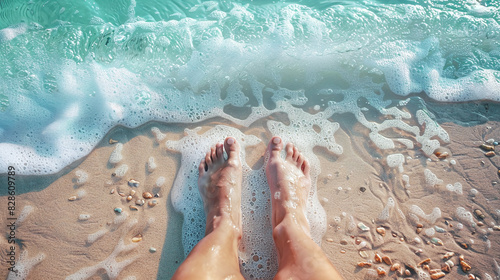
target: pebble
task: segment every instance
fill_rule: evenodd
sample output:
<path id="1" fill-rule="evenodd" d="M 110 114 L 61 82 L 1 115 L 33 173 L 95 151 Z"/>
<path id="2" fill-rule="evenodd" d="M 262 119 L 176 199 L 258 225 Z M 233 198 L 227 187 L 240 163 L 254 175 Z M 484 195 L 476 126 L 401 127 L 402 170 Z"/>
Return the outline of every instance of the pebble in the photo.
<path id="1" fill-rule="evenodd" d="M 348 243 L 348 241 L 344 239 L 343 238 L 340 242 L 341 245 L 347 245 Z M 330 241 L 327 239 L 328 242 L 332 242 Z M 333 242 L 333 239 L 332 240 Z"/>
<path id="2" fill-rule="evenodd" d="M 149 251 L 152 253 L 154 253 L 158 250 L 156 248 L 152 247 L 150 247 Z"/>
<path id="3" fill-rule="evenodd" d="M 477 209 L 476 210 L 475 208 L 474 213 L 477 217 L 477 218 L 482 219 L 486 218 L 485 217 L 485 216 L 482 212 L 481 210 Z"/>
<path id="4" fill-rule="evenodd" d="M 130 196 L 127 196 L 126 200 L 129 201 L 130 201 L 134 198 L 133 197 L 129 195 Z"/>
<path id="5" fill-rule="evenodd" d="M 72 196 L 67 199 L 70 201 L 74 201 L 78 198 L 76 196 Z"/>
<path id="6" fill-rule="evenodd" d="M 450 164 L 452 165 L 456 165 L 456 160 L 452 160 L 454 159 L 450 160 Z"/>
<path id="7" fill-rule="evenodd" d="M 122 208 L 120 208 L 118 207 L 113 210 L 117 213 L 121 213 L 122 212 Z"/>
<path id="8" fill-rule="evenodd" d="M 385 256 L 382 257 L 383 262 L 387 264 L 388 265 L 392 265 L 392 260 L 389 258 L 391 257 Z"/>
<path id="9" fill-rule="evenodd" d="M 89 219 L 90 217 L 90 215 L 88 214 L 80 214 L 78 220 L 83 221 L 85 221 Z"/>
<path id="10" fill-rule="evenodd" d="M 139 210 L 139 208 L 133 205 L 131 205 L 128 207 L 132 210 L 137 211 Z"/>
<path id="11" fill-rule="evenodd" d="M 358 264 L 357 264 L 359 267 L 363 267 L 367 268 L 372 266 L 372 263 L 366 262 L 358 262 Z"/>
<path id="12" fill-rule="evenodd" d="M 375 253 L 374 259 L 377 263 L 381 263 L 382 261 L 382 260 L 381 256 L 377 253 Z"/>
<path id="13" fill-rule="evenodd" d="M 137 205 L 141 206 L 144 205 L 145 201 L 143 199 L 140 199 L 136 200 L 135 204 L 136 202 L 136 206 Z"/>
<path id="14" fill-rule="evenodd" d="M 379 228 L 376 228 L 377 234 L 378 232 L 381 236 L 385 236 L 386 232 L 385 228 L 381 227 L 377 227 Z"/>
<path id="15" fill-rule="evenodd" d="M 136 191 L 132 189 L 131 191 L 130 189 L 130 194 L 131 196 L 135 195 Z"/>
<path id="16" fill-rule="evenodd" d="M 331 238 L 327 238 L 326 241 L 328 242 L 332 242 L 335 241 Z"/>
<path id="17" fill-rule="evenodd" d="M 494 151 L 494 146 L 485 144 L 481 144 L 480 147 L 482 149 L 485 151 Z"/>
<path id="18" fill-rule="evenodd" d="M 138 242 L 142 241 L 142 236 L 143 235 L 139 234 L 138 235 L 132 238 L 132 242 Z"/>
<path id="19" fill-rule="evenodd" d="M 110 194 L 114 194 L 115 193 L 115 189 L 114 188 L 110 190 Z"/>
<path id="20" fill-rule="evenodd" d="M 152 199 L 154 200 L 151 200 L 148 202 L 148 206 L 151 207 L 153 207 L 157 205 L 157 200 L 156 199 Z"/>
<path id="21" fill-rule="evenodd" d="M 132 187 L 139 187 L 139 182 L 133 179 L 131 179 L 128 181 L 128 185 Z"/>
<path id="22" fill-rule="evenodd" d="M 499 142 L 495 141 L 496 142 L 493 142 L 494 147 L 495 146 L 499 145 Z"/>
<path id="23" fill-rule="evenodd" d="M 142 194 L 143 198 L 148 199 L 153 198 L 153 195 L 149 192 L 145 192 Z"/>
<path id="24" fill-rule="evenodd" d="M 365 259 L 369 257 L 368 253 L 366 252 L 368 251 L 362 250 L 360 252 L 359 250 L 359 255 L 364 258 L 365 258 Z"/>
<path id="25" fill-rule="evenodd" d="M 370 230 L 370 228 L 363 223 L 361 222 L 359 223 L 358 224 L 358 228 L 359 228 L 364 232 L 366 232 Z"/>
<path id="26" fill-rule="evenodd" d="M 433 238 L 429 241 L 431 241 L 431 243 L 441 246 L 445 245 L 444 244 L 439 238 Z"/>
<path id="27" fill-rule="evenodd" d="M 378 275 L 382 276 L 387 275 L 387 272 L 381 267 L 377 267 L 377 271 Z"/>
<path id="28" fill-rule="evenodd" d="M 488 151 L 490 152 L 486 152 L 484 155 L 488 157 L 492 157 L 496 155 L 494 151 Z"/>

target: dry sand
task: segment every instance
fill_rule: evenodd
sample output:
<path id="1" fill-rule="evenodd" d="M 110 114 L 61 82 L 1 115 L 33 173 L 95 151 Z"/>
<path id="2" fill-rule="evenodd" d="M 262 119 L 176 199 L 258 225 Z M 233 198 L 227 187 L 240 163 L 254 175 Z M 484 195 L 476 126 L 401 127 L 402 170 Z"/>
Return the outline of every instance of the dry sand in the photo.
<path id="1" fill-rule="evenodd" d="M 493 277 L 499 273 L 492 260 L 500 257 L 499 232 L 493 229 L 499 217 L 498 167 L 500 167 L 500 156 L 489 158 L 477 147 L 488 138 L 500 138 L 500 125 L 491 122 L 471 127 L 464 127 L 451 123 L 442 124 L 453 142 L 445 146 L 452 155 L 443 160 L 434 156 L 429 161 L 418 148 L 407 150 L 401 145 L 400 150 L 405 156 L 404 173 L 386 165 L 382 151 L 377 151 L 370 144 L 363 128 L 356 126 L 339 130 L 335 135 L 337 142 L 343 146 L 344 152 L 340 157 L 319 148 L 314 151 L 320 159 L 322 172 L 317 179 L 318 196 L 327 214 L 328 228 L 321 247 L 346 279 L 373 279 L 377 266 L 387 270 L 390 279 L 398 279 L 395 272 L 389 271 L 389 265 L 376 263 L 374 259 L 375 253 L 390 257 L 393 261 L 420 270 L 417 263 L 430 257 L 429 269 L 439 269 L 444 262 L 441 257 L 447 252 L 456 253 L 451 259 L 456 265 L 444 279 L 468 279 L 458 265 L 458 255 L 463 255 L 472 268 L 471 272 L 483 279 L 488 279 L 486 273 Z M 181 154 L 166 150 L 164 141 L 182 139 L 184 127 L 194 128 L 201 125 L 205 131 L 219 122 L 207 122 L 201 124 L 176 126 L 152 123 L 133 129 L 118 127 L 112 130 L 91 154 L 76 166 L 68 167 L 48 186 L 38 191 L 21 194 L 16 197 L 17 216 L 25 209 L 26 217 L 16 228 L 17 256 L 24 251 L 23 260 L 18 262 L 18 268 L 25 266 L 29 279 L 61 279 L 87 268 L 91 279 L 154 279 L 158 276 L 168 280 L 183 259 L 181 236 L 182 217 L 173 210 L 169 194 L 181 161 Z M 256 135 L 264 142 L 247 150 L 247 163 L 255 169 L 263 165 L 265 147 L 271 136 L 260 122 L 249 128 L 242 129 L 244 133 Z M 124 144 L 122 162 L 130 167 L 122 179 L 112 175 L 116 167 L 108 162 L 110 155 L 117 145 L 108 143 L 110 137 Z M 159 193 L 158 205 L 151 207 L 145 204 L 135 211 L 129 209 L 144 191 Z M 457 207 L 463 207 L 470 213 L 479 208 L 485 216 L 484 220 L 472 214 L 475 228 L 457 216 Z M 8 270 L 5 262 L 8 246 L 5 233 L 0 241 L 2 264 L 0 278 L 6 278 Z M 430 215 L 435 207 L 440 207 L 441 215 L 434 221 L 429 217 L 415 215 L 414 204 Z M 427 184 L 424 175 L 425 168 L 431 170 L 442 182 L 434 186 Z M 160 128 L 166 137 L 159 145 L 151 132 L 153 126 Z M 88 180 L 80 185 L 76 182 L 78 169 L 88 174 Z M 449 191 L 445 185 L 458 183 L 462 185 L 462 194 Z M 147 161 L 152 155 L 158 167 L 151 173 L 147 168 Z M 131 203 L 117 193 L 122 192 L 128 195 L 131 189 L 137 191 Z M 359 261 L 369 261 L 374 263 L 371 269 L 356 266 Z M 131 177 L 141 183 L 138 187 L 130 187 L 126 183 Z M 166 180 L 162 187 L 155 187 L 155 182 L 162 175 Z M 93 242 L 89 242 L 89 235 L 100 232 L 102 236 Z M 82 190 L 86 193 L 73 202 L 67 199 L 77 195 Z M 1 221 L 7 221 L 7 210 L 0 212 Z M 374 230 L 382 226 L 386 232 L 384 237 Z M 369 228 L 365 233 L 357 226 L 361 222 Z M 142 241 L 134 243 L 132 237 L 142 234 Z M 418 234 L 416 216 L 424 228 Z M 443 245 L 431 243 L 431 238 L 439 238 Z M 87 220 L 78 220 L 81 214 L 91 215 Z M 405 185 L 402 174 L 409 176 L 409 185 Z M 7 205 L 7 197 L 0 197 L 1 205 Z M 116 206 L 124 209 L 120 215 L 114 212 Z M 445 231 L 430 234 L 436 226 Z M 389 216 L 386 221 L 382 216 L 384 207 Z M 392 198 L 393 206 L 387 208 L 387 204 Z M 419 279 L 414 272 L 409 278 Z M 455 166 L 449 163 L 455 159 Z"/>

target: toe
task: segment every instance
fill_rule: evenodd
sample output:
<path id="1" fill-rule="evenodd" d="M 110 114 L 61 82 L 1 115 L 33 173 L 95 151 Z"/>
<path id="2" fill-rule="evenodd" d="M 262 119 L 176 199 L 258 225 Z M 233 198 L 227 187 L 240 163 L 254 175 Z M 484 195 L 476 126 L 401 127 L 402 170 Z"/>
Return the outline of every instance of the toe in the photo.
<path id="1" fill-rule="evenodd" d="M 215 153 L 215 157 L 216 155 L 217 160 L 222 160 L 223 158 L 223 144 L 219 143 L 216 146 L 215 151 L 216 149 Z"/>
<path id="2" fill-rule="evenodd" d="M 211 152 L 208 152 L 205 157 L 205 162 L 207 166 L 208 169 L 212 164 Z"/>
<path id="3" fill-rule="evenodd" d="M 279 137 L 273 137 L 269 143 L 268 146 L 268 151 L 271 157 L 279 157 L 279 155 L 283 147 L 282 139 Z"/>
<path id="4" fill-rule="evenodd" d="M 292 157 L 294 161 L 298 161 L 298 156 L 299 158 L 300 153 L 297 148 L 297 147 L 294 146 L 293 149 L 293 155 Z"/>
<path id="5" fill-rule="evenodd" d="M 309 161 L 305 159 L 301 167 L 301 169 L 305 176 L 309 178 L 310 174 L 310 166 Z"/>
<path id="6" fill-rule="evenodd" d="M 297 165 L 296 166 L 301 169 L 303 164 L 305 160 L 305 157 L 301 154 L 303 153 L 298 153 L 297 161 Z"/>
<path id="7" fill-rule="evenodd" d="M 225 149 L 228 156 L 228 161 L 239 160 L 240 147 L 238 142 L 237 142 L 235 138 L 231 137 L 227 137 L 224 142 L 224 149 Z"/>
<path id="8" fill-rule="evenodd" d="M 212 162 L 216 162 L 217 160 L 216 153 L 216 149 L 215 147 L 211 147 L 211 151 L 210 151 Z"/>
<path id="9" fill-rule="evenodd" d="M 293 144 L 289 143 L 286 146 L 286 159 L 289 160 L 293 160 Z"/>
<path id="10" fill-rule="evenodd" d="M 206 168 L 207 167 L 205 163 L 205 159 L 201 160 L 201 161 L 198 168 L 199 174 L 199 176 L 203 176 L 203 174 L 207 171 Z"/>

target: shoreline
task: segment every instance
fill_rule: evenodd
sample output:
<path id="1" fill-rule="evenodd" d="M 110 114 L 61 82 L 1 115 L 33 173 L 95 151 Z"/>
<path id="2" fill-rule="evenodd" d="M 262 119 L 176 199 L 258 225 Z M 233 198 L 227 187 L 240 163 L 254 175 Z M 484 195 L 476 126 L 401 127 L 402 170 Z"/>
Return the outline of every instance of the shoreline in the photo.
<path id="1" fill-rule="evenodd" d="M 365 136 L 354 127 L 352 131 L 338 130 L 334 137 L 344 148 L 343 155 L 336 155 L 323 148 L 314 149 L 320 163 L 321 171 L 317 178 L 318 197 L 327 214 L 328 229 L 322 240 L 322 248 L 344 277 L 360 278 L 374 272 L 355 266 L 358 261 L 373 261 L 375 252 L 386 254 L 394 261 L 414 265 L 426 257 L 432 258 L 431 268 L 439 268 L 445 250 L 465 255 L 475 274 L 482 277 L 485 271 L 494 276 L 490 258 L 500 257 L 495 248 L 500 248 L 500 235 L 495 231 L 488 231 L 497 220 L 496 209 L 500 209 L 498 194 L 491 183 L 500 181 L 494 169 L 498 166 L 500 157 L 486 158 L 478 147 L 484 140 L 500 134 L 500 122 L 490 122 L 480 125 L 465 127 L 452 123 L 441 124 L 448 132 L 452 141 L 447 146 L 457 163 L 452 169 L 449 162 L 434 158 L 429 161 L 418 150 L 406 150 L 409 157 L 403 166 L 403 173 L 388 167 L 383 158 L 373 158 Z M 114 128 L 79 165 L 71 170 L 65 170 L 63 176 L 42 190 L 19 194 L 20 211 L 28 204 L 34 209 L 19 226 L 17 234 L 23 239 L 29 260 L 43 253 L 46 258 L 33 267 L 28 279 L 53 275 L 68 276 L 85 267 L 91 267 L 111 256 L 122 237 L 125 244 L 139 244 L 130 251 L 117 254 L 116 261 L 135 260 L 120 273 L 120 279 L 133 275 L 138 279 L 169 278 L 184 258 L 181 238 L 182 216 L 174 211 L 170 199 L 172 186 L 181 162 L 181 154 L 167 151 L 164 145 L 165 140 L 180 140 L 184 124 L 174 125 L 151 122 L 138 128 Z M 133 212 L 127 209 L 128 218 L 120 222 L 113 210 L 114 206 L 125 209 L 131 204 L 115 193 L 110 195 L 110 189 L 123 187 L 127 190 L 132 189 L 124 184 L 130 178 L 140 181 L 138 192 L 153 191 L 155 182 L 161 174 L 167 180 L 159 190 L 158 205 Z M 244 128 L 244 133 L 254 135 L 262 139 L 261 143 L 246 150 L 248 165 L 253 169 L 260 169 L 264 163 L 262 155 L 270 135 L 260 121 L 248 128 Z M 455 214 L 457 206 L 465 206 L 469 212 L 479 207 L 486 214 L 485 225 L 474 234 L 466 224 L 461 232 L 446 226 L 445 222 L 456 226 L 461 221 Z M 111 174 L 117 166 L 110 166 L 109 158 L 116 145 L 107 144 L 110 138 L 124 142 L 124 160 L 129 166 L 127 173 L 121 180 L 115 180 Z M 426 215 L 436 206 L 441 207 L 442 215 L 434 224 L 423 219 L 424 233 L 416 234 L 414 222 L 409 220 L 410 205 L 418 205 Z M 433 233 L 443 241 L 444 247 L 430 243 L 431 237 L 426 237 L 425 230 L 436 227 L 447 229 L 445 233 Z M 425 169 L 430 169 L 443 182 L 429 189 L 423 175 Z M 159 146 L 150 130 L 155 125 L 167 136 Z M 90 176 L 82 186 L 75 184 L 77 170 L 83 170 Z M 461 182 L 463 194 L 450 194 L 445 185 Z M 391 197 L 396 202 L 389 210 L 389 218 L 383 222 L 379 218 Z M 208 120 L 203 123 L 201 134 L 217 124 L 230 122 Z M 152 173 L 147 170 L 147 159 L 153 155 L 158 166 Z M 106 229 L 102 236 L 89 245 L 87 236 Z M 409 174 L 410 187 L 402 186 L 402 174 Z M 81 199 L 67 201 L 70 196 L 77 195 L 79 190 L 86 190 Z M 456 266 L 446 278 L 464 275 Z M 371 229 L 367 232 L 361 231 L 356 225 L 361 222 Z M 374 230 L 378 227 L 384 227 L 387 233 L 382 237 Z M 140 232 L 142 240 L 136 243 L 129 241 Z M 78 220 L 80 214 L 89 214 L 90 218 L 84 221 Z M 478 191 L 474 198 L 469 195 L 473 185 Z M 469 243 L 470 249 L 462 249 L 459 243 Z M 65 262 L 57 259 L 69 253 Z M 379 265 L 389 273 L 389 265 Z M 490 243 L 488 250 L 484 237 L 479 236 L 486 236 Z M 398 209 L 402 211 L 407 221 L 401 218 Z M 415 242 L 415 238 L 421 238 L 421 243 Z M 157 250 L 153 253 L 148 250 L 152 247 Z M 201 124 L 189 124 L 195 128 Z M 476 240 L 476 244 L 471 244 L 470 240 Z M 102 275 L 99 269 L 96 275 Z"/>

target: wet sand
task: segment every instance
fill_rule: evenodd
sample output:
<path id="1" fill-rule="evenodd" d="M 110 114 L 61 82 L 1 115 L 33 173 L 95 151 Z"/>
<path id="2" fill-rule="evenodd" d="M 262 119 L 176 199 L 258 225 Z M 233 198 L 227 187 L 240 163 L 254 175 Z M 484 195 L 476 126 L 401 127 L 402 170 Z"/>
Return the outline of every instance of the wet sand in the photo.
<path id="1" fill-rule="evenodd" d="M 451 259 L 455 265 L 444 279 L 465 279 L 466 275 L 458 265 L 458 256 L 463 255 L 472 268 L 469 272 L 484 279 L 497 276 L 497 271 L 493 259 L 500 257 L 500 231 L 493 229 L 499 218 L 498 168 L 500 164 L 500 156 L 486 157 L 478 146 L 489 138 L 500 139 L 500 126 L 497 121 L 469 127 L 448 123 L 440 124 L 450 135 L 452 143 L 441 146 L 449 149 L 449 156 L 443 159 L 433 156 L 428 160 L 418 148 L 408 150 L 402 145 L 388 152 L 377 150 L 368 139 L 363 127 L 344 127 L 335 134 L 335 139 L 344 148 L 343 155 L 335 155 L 322 148 L 313 150 L 321 162 L 321 172 L 317 178 L 318 197 L 327 214 L 328 227 L 321 246 L 332 262 L 346 279 L 374 279 L 378 267 L 384 268 L 390 279 L 396 279 L 396 272 L 389 271 L 390 265 L 374 261 L 375 253 L 390 257 L 393 263 L 399 263 L 412 272 L 411 279 L 422 279 L 415 272 L 426 269 L 417 264 L 430 257 L 429 269 L 440 269 L 444 263 L 443 256 L 447 251 L 455 254 Z M 18 221 L 16 229 L 17 257 L 24 251 L 23 260 L 17 263 L 18 267 L 26 266 L 27 279 L 63 279 L 78 272 L 87 273 L 88 279 L 169 279 L 184 257 L 181 239 L 182 216 L 174 211 L 170 197 L 170 192 L 181 162 L 181 154 L 167 149 L 164 143 L 168 140 L 180 140 L 183 136 L 183 128 L 202 126 L 202 132 L 225 121 L 209 121 L 194 125 L 169 125 L 150 123 L 134 129 L 119 127 L 112 130 L 91 154 L 77 166 L 64 171 L 62 176 L 40 191 L 21 194 L 15 198 L 18 216 L 24 211 L 25 221 Z M 249 128 L 240 128 L 244 133 L 257 136 L 262 142 L 246 150 L 246 161 L 251 168 L 258 169 L 263 165 L 265 148 L 271 136 L 260 122 Z M 388 167 L 384 155 L 400 152 L 405 156 L 404 171 Z M 118 143 L 108 144 L 110 138 L 123 144 L 123 159 L 115 165 L 109 163 L 109 158 Z M 155 207 L 148 206 L 148 199 L 136 210 L 129 209 L 146 191 L 157 195 Z M 440 181 L 435 185 L 429 184 L 424 177 L 425 169 L 429 169 Z M 167 136 L 158 144 L 150 130 L 156 126 Z M 113 175 L 117 167 L 124 163 L 128 165 L 128 170 L 122 178 Z M 1 239 L 2 261 L 6 259 L 8 246 L 6 235 Z M 447 190 L 447 184 L 461 183 L 462 192 Z M 77 171 L 84 171 L 89 177 L 84 183 L 78 183 Z M 457 215 L 458 206 L 471 213 L 473 224 L 469 224 L 469 215 Z M 148 169 L 148 159 L 153 156 L 157 166 L 151 173 Z M 358 267 L 357 262 L 373 262 L 371 268 Z M 140 183 L 138 187 L 130 187 L 127 182 L 132 178 Z M 5 278 L 8 271 L 3 261 L 0 278 Z M 435 207 L 439 207 L 442 215 L 429 215 Z M 161 187 L 155 186 L 159 176 L 166 180 Z M 6 221 L 8 211 L 0 211 L 1 220 Z M 132 189 L 136 191 L 130 202 L 126 200 Z M 0 197 L 1 205 L 7 205 L 7 197 Z M 473 213 L 478 209 L 484 214 L 484 218 Z M 384 237 L 375 228 L 385 228 Z M 359 223 L 363 223 L 369 230 L 364 231 Z M 114 208 L 122 208 L 122 213 L 116 213 Z M 417 234 L 418 223 L 423 227 Z M 409 180 L 407 184 L 403 175 L 407 175 Z M 77 196 L 72 202 L 68 199 Z"/>

